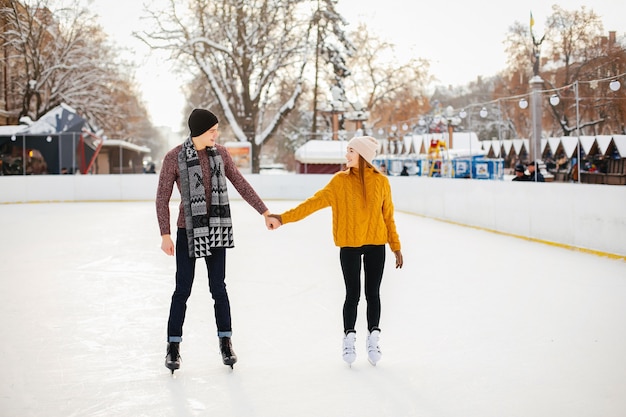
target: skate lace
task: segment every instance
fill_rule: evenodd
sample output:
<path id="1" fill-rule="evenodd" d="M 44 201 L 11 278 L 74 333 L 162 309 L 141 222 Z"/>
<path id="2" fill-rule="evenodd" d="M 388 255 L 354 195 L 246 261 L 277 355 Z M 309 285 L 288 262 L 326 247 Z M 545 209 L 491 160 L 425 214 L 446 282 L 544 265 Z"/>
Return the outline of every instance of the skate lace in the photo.
<path id="1" fill-rule="evenodd" d="M 379 338 L 370 336 L 368 339 L 368 352 L 375 352 L 380 353 L 380 348 L 378 344 L 378 339 Z"/>
<path id="2" fill-rule="evenodd" d="M 346 338 L 343 345 L 343 354 L 346 355 L 354 354 L 356 351 L 355 345 L 355 341 L 352 339 Z"/>

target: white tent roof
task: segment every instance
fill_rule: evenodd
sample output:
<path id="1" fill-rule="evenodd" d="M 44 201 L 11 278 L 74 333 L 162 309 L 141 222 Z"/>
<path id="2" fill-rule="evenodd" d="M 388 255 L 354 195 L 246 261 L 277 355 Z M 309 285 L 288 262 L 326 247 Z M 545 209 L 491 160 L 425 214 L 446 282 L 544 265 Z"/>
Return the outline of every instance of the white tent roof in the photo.
<path id="1" fill-rule="evenodd" d="M 523 147 L 523 145 L 528 152 L 528 139 L 512 139 L 512 141 L 513 147 L 517 155 L 520 155 L 522 147 Z"/>
<path id="2" fill-rule="evenodd" d="M 561 141 L 560 142 L 560 138 L 556 137 L 549 137 L 547 140 L 551 150 L 553 154 L 555 154 Z"/>
<path id="3" fill-rule="evenodd" d="M 299 163 L 318 164 L 346 164 L 346 157 L 347 141 L 329 140 L 310 140 L 295 151 L 295 158 Z"/>
<path id="4" fill-rule="evenodd" d="M 613 136 L 607 135 L 598 135 L 600 136 L 596 136 L 596 141 L 598 145 L 598 147 L 603 156 L 606 152 L 610 144 L 612 137 Z"/>
<path id="5" fill-rule="evenodd" d="M 621 157 L 626 157 L 626 135 L 613 135 L 613 140 Z"/>
<path id="6" fill-rule="evenodd" d="M 502 143 L 506 155 L 508 155 L 513 145 L 513 144 L 512 140 L 503 140 Z M 493 144 L 493 141 L 492 142 Z"/>
<path id="7" fill-rule="evenodd" d="M 127 141 L 116 139 L 108 139 L 104 140 L 102 146 L 105 147 L 110 147 L 112 148 L 116 147 L 120 147 L 129 150 L 135 151 L 139 153 L 147 153 L 151 152 L 151 149 L 147 147 L 138 145 Z"/>
<path id="8" fill-rule="evenodd" d="M 504 141 L 505 140 L 501 141 L 497 139 L 491 139 L 484 142 L 488 142 L 490 147 L 493 149 L 494 155 L 495 156 L 499 158 L 502 152 L 502 147 L 504 146 L 507 153 L 509 152 L 512 145 L 513 144 L 509 141 L 508 140 L 508 144 Z"/>
<path id="9" fill-rule="evenodd" d="M 594 143 L 595 143 L 596 137 L 594 136 L 580 136 L 580 142 L 584 151 L 585 154 L 589 154 Z"/>
<path id="10" fill-rule="evenodd" d="M 482 149 L 481 144 L 475 132 L 453 132 L 453 140 L 452 149 L 472 149 L 472 151 Z"/>
<path id="11" fill-rule="evenodd" d="M 488 153 L 492 148 L 496 157 L 500 156 L 502 147 L 506 156 L 513 147 L 518 156 L 524 146 L 528 151 L 529 139 L 516 139 L 479 141 L 474 132 L 455 132 L 453 139 L 453 148 L 461 153 L 469 155 L 469 146 L 471 142 L 471 154 Z M 296 160 L 302 163 L 319 164 L 345 164 L 345 157 L 347 141 L 318 140 L 311 140 L 296 151 Z M 379 139 L 380 146 L 377 155 L 388 155 L 409 156 L 411 149 L 418 155 L 423 144 L 427 152 L 432 140 L 445 140 L 446 136 L 440 133 L 435 134 L 417 135 L 408 135 L 399 140 L 393 142 L 386 139 Z M 580 136 L 581 149 L 588 154 L 596 142 L 600 153 L 605 154 L 611 142 L 615 143 L 617 150 L 622 157 L 626 156 L 626 135 L 601 135 L 597 136 Z M 575 136 L 547 137 L 541 140 L 542 153 L 547 145 L 554 154 L 561 143 L 565 153 L 568 158 L 575 156 L 579 138 Z"/>
<path id="12" fill-rule="evenodd" d="M 29 126 L 23 125 L 9 125 L 5 126 L 0 126 L 0 135 L 3 136 L 11 136 L 23 130 Z"/>
<path id="13" fill-rule="evenodd" d="M 568 158 L 571 158 L 576 150 L 578 143 L 578 137 L 565 136 L 560 138 L 562 144 L 565 152 Z"/>

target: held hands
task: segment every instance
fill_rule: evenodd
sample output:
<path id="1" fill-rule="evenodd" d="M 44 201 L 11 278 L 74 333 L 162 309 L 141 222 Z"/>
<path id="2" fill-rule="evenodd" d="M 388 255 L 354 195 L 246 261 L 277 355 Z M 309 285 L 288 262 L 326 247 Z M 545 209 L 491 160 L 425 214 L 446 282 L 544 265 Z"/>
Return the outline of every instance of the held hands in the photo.
<path id="1" fill-rule="evenodd" d="M 268 230 L 274 230 L 280 227 L 282 224 L 281 220 L 279 215 L 271 214 L 268 209 L 263 215 L 265 219 L 266 226 Z"/>
<path id="2" fill-rule="evenodd" d="M 270 214 L 267 210 L 263 215 L 265 219 L 266 227 L 270 230 L 274 230 L 280 227 L 282 223 L 279 215 Z M 175 253 L 175 247 L 174 243 L 169 234 L 165 235 L 162 235 L 161 249 L 166 255 L 173 256 Z"/>
<path id="3" fill-rule="evenodd" d="M 396 259 L 396 268 L 402 268 L 403 264 L 403 258 L 402 254 L 400 250 L 394 251 L 394 253 Z"/>

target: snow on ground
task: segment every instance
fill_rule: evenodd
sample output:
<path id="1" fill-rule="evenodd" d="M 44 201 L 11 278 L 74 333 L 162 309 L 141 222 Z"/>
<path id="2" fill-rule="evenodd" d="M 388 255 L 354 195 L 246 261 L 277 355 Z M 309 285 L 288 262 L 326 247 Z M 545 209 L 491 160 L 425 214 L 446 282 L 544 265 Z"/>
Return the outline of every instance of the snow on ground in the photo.
<path id="1" fill-rule="evenodd" d="M 182 351 L 183 365 L 173 378 L 164 366 L 167 315 L 174 282 L 174 259 L 163 254 L 152 202 L 19 204 L 0 206 L 2 269 L 0 284 L 0 355 L 4 364 L 0 398 L 0 416 L 216 416 L 275 417 L 341 416 L 510 417 L 623 417 L 626 413 L 626 263 L 401 213 L 396 213 L 406 267 L 395 271 L 390 250 L 382 290 L 381 345 L 384 357 L 376 368 L 367 363 L 364 344 L 365 324 L 363 310 L 357 322 L 359 357 L 350 369 L 341 359 L 341 313 L 343 290 L 337 248 L 332 245 L 330 209 L 272 232 L 266 230 L 261 217 L 242 201 L 233 202 L 236 247 L 228 252 L 227 280 L 233 311 L 233 346 L 240 359 L 233 371 L 221 364 L 204 263 L 199 262 L 187 316 Z M 268 201 L 270 209 L 278 213 L 295 205 L 295 201 Z"/>

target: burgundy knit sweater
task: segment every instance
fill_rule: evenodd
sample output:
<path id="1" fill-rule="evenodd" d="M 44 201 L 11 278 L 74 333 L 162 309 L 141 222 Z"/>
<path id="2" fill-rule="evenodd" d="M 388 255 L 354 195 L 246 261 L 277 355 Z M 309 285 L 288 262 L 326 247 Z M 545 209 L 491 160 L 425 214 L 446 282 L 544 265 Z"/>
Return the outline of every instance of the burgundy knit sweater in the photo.
<path id="1" fill-rule="evenodd" d="M 180 178 L 178 162 L 178 155 L 182 147 L 182 143 L 169 151 L 164 158 L 160 173 L 156 199 L 156 209 L 158 222 L 161 235 L 170 234 L 170 215 L 169 204 L 175 182 L 180 193 Z M 224 146 L 216 144 L 216 147 L 224 162 L 224 172 L 227 178 L 246 202 L 260 214 L 268 210 L 265 204 L 238 169 L 228 151 Z M 197 151 L 201 167 L 207 202 L 211 201 L 211 180 L 208 152 L 204 151 Z M 183 204 L 181 200 L 177 222 L 177 228 L 185 228 Z"/>

